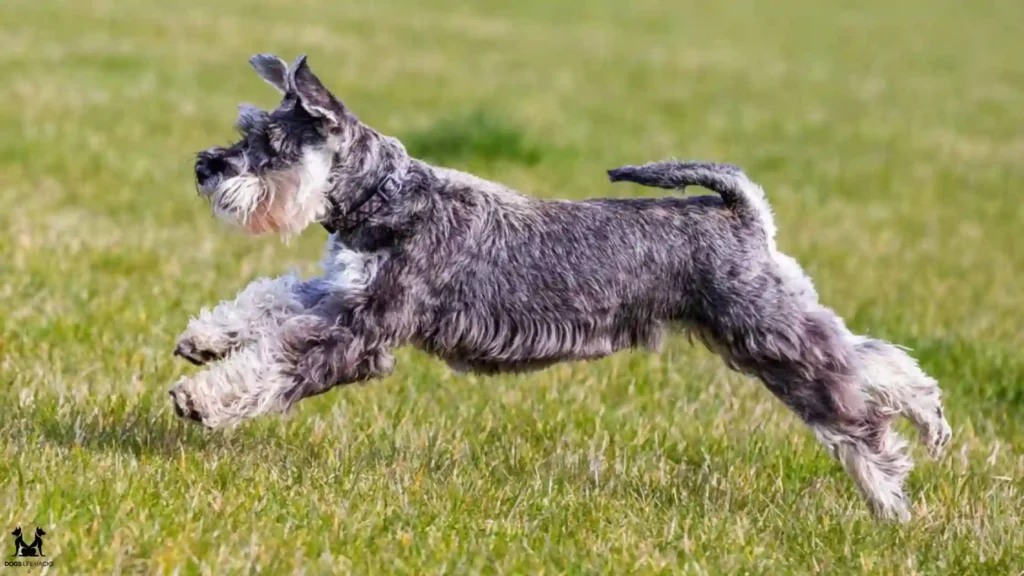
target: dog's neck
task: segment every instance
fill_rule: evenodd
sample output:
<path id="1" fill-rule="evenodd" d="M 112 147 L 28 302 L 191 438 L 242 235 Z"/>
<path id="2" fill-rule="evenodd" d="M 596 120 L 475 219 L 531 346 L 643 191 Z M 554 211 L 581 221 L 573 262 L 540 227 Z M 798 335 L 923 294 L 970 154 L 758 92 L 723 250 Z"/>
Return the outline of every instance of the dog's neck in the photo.
<path id="1" fill-rule="evenodd" d="M 329 189 L 326 193 L 327 209 L 320 223 L 329 233 L 351 233 L 368 222 L 401 194 L 405 186 L 406 173 L 412 161 L 399 141 L 381 134 L 361 123 L 355 122 L 346 129 L 334 161 Z"/>

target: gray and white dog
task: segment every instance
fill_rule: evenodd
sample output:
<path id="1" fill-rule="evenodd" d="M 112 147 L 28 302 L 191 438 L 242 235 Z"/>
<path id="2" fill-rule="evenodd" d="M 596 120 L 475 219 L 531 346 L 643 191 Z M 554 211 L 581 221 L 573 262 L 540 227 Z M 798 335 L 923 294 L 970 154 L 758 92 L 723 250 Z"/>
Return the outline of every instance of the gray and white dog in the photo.
<path id="1" fill-rule="evenodd" d="M 718 193 L 713 196 L 555 201 L 534 199 L 463 172 L 436 167 L 409 156 L 401 143 L 361 123 L 314 75 L 303 55 L 290 65 L 273 55 L 258 55 L 249 60 L 261 78 L 283 93 L 282 103 L 271 113 L 243 104 L 237 123 L 243 138 L 230 147 L 199 152 L 195 167 L 199 191 L 218 215 L 252 234 L 294 234 L 317 222 L 330 232 L 321 276 L 304 281 L 294 276 L 256 280 L 235 298 L 192 318 L 174 353 L 206 368 L 194 376 L 182 378 L 171 391 L 177 414 L 216 428 L 264 414 L 285 411 L 298 401 L 340 385 L 387 376 L 394 367 L 392 349 L 410 344 L 441 358 L 456 370 L 483 373 L 537 370 L 559 362 L 596 359 L 630 347 L 656 349 L 670 326 L 696 336 L 735 370 L 755 377 L 802 419 L 845 468 L 878 517 L 908 520 L 910 513 L 902 485 L 912 466 L 905 443 L 891 428 L 899 414 L 914 424 L 930 453 L 937 456 L 951 437 L 936 384 L 900 346 L 852 333 L 838 315 L 818 302 L 814 286 L 794 259 L 776 250 L 774 220 L 762 189 L 732 165 L 697 162 L 661 162 L 610 170 L 609 179 L 680 190 L 694 184 Z"/>

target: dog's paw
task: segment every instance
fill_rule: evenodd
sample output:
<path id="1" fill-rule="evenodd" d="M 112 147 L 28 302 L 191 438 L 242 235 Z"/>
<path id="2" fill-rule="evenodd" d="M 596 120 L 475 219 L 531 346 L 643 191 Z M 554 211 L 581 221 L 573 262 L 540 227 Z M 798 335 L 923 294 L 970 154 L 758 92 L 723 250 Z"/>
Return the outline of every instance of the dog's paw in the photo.
<path id="1" fill-rule="evenodd" d="M 204 425 L 203 415 L 198 411 L 194 402 L 185 385 L 186 380 L 182 378 L 169 392 L 175 413 L 180 418 L 187 419 Z"/>
<path id="2" fill-rule="evenodd" d="M 183 336 L 178 341 L 173 352 L 174 356 L 180 357 L 197 366 L 201 366 L 210 362 L 218 360 L 222 357 L 221 353 L 201 346 L 193 339 L 187 336 Z"/>
<path id="3" fill-rule="evenodd" d="M 937 459 L 941 457 L 952 437 L 952 430 L 945 418 L 940 418 L 925 430 L 921 433 L 921 440 L 932 458 Z"/>

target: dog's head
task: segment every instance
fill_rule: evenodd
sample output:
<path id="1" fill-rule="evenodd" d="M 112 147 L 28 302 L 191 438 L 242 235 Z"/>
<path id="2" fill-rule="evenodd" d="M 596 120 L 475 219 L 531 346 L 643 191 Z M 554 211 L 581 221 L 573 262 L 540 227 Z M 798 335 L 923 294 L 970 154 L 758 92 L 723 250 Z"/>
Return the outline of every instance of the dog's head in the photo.
<path id="1" fill-rule="evenodd" d="M 261 78 L 283 93 L 282 103 L 271 113 L 247 104 L 240 105 L 237 126 L 242 139 L 228 147 L 213 147 L 197 154 L 195 172 L 199 193 L 209 201 L 216 214 L 231 223 L 239 225 L 250 234 L 279 233 L 285 236 L 297 233 L 323 216 L 326 208 L 331 171 L 348 125 L 358 121 L 347 112 L 343 103 L 331 94 L 309 68 L 305 56 L 299 56 L 291 66 L 276 56 L 261 54 L 251 58 L 250 63 Z"/>

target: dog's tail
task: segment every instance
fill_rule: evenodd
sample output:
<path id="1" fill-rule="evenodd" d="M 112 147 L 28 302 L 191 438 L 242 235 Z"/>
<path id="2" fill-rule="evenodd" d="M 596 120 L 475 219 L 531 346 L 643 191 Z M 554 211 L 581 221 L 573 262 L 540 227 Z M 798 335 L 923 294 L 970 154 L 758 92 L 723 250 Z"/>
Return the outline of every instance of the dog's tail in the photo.
<path id="1" fill-rule="evenodd" d="M 727 207 L 744 220 L 762 226 L 770 240 L 774 238 L 776 230 L 772 213 L 764 193 L 760 186 L 753 182 L 737 167 L 729 164 L 693 161 L 663 161 L 637 166 L 625 166 L 607 171 L 611 182 L 627 181 L 649 186 L 671 189 L 684 190 L 687 186 L 695 185 L 707 188 L 719 194 Z"/>

